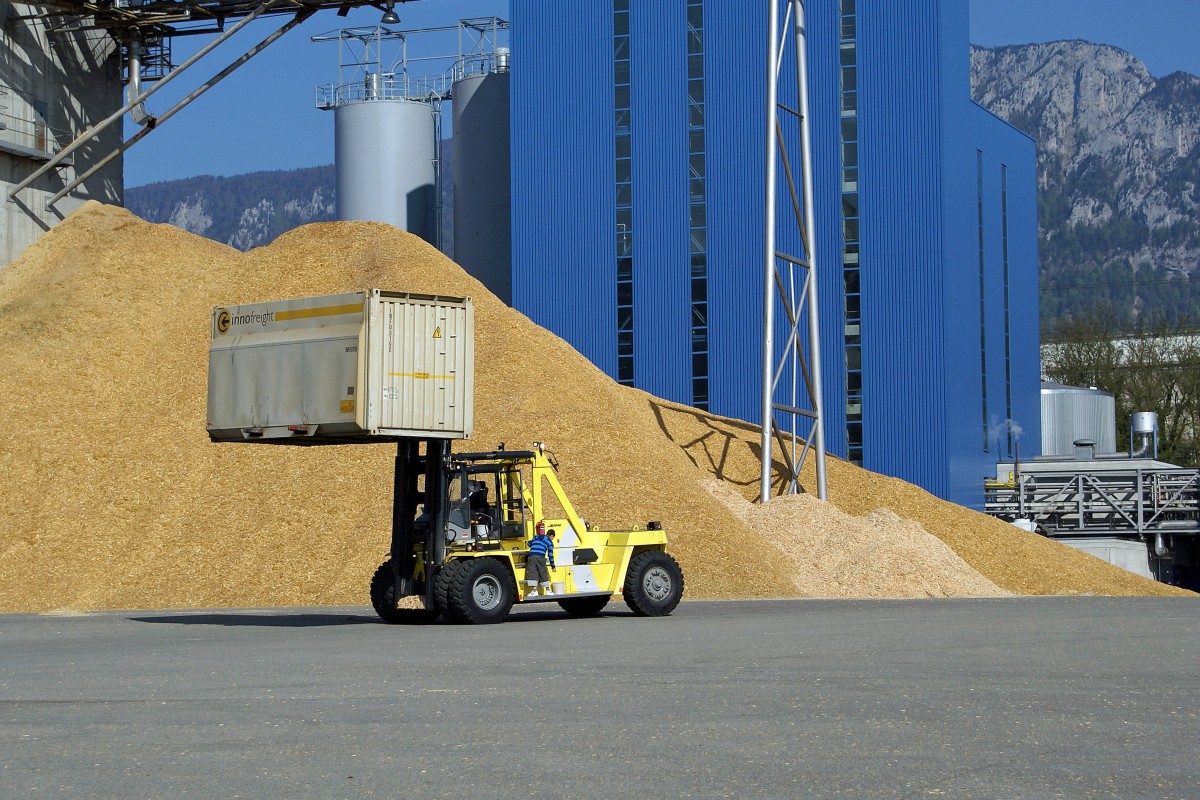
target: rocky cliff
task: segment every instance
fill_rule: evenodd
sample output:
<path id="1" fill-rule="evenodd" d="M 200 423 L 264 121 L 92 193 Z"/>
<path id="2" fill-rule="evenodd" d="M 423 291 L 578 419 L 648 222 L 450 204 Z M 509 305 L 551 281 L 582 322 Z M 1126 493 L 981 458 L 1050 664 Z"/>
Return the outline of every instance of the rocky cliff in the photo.
<path id="1" fill-rule="evenodd" d="M 1038 158 L 1043 321 L 1050 322 L 1107 306 L 1127 324 L 1150 318 L 1190 326 L 1200 317 L 1200 294 L 1189 281 L 1200 265 L 1200 191 L 1200 78 L 1180 72 L 1156 79 L 1137 58 L 1115 47 L 1079 41 L 972 49 L 972 86 L 975 100 L 1038 141 Z"/>
<path id="2" fill-rule="evenodd" d="M 166 222 L 193 233 L 245 250 L 271 242 L 282 233 L 304 224 L 332 220 L 335 216 L 335 179 L 333 165 L 292 170 L 260 172 L 228 177 L 202 176 L 129 188 L 126 192 L 126 206 L 131 211 L 149 222 Z"/>

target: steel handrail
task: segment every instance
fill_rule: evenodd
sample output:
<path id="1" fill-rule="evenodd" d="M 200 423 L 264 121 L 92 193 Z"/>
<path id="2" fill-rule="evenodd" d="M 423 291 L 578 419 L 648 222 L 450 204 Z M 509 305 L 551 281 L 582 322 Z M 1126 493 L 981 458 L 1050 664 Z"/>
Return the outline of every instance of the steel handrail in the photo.
<path id="1" fill-rule="evenodd" d="M 1091 532 L 1102 527 L 1141 534 L 1156 530 L 1169 521 L 1200 531 L 1200 471 L 1175 468 L 1149 469 L 1140 467 L 1128 470 L 1088 473 L 1059 471 L 1022 474 L 1017 486 L 985 487 L 985 511 L 996 516 L 1017 516 L 1047 523 L 1053 518 L 1059 531 Z M 1171 514 L 1181 514 L 1183 519 L 1167 520 Z M 1096 525 L 1099 518 L 1104 518 L 1105 525 Z"/>

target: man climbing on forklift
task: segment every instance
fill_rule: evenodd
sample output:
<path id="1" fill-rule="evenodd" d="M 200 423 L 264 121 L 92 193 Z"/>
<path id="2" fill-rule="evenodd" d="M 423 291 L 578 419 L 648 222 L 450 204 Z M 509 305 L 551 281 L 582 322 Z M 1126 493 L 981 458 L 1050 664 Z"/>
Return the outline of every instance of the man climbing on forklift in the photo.
<path id="1" fill-rule="evenodd" d="M 539 521 L 536 526 L 535 534 L 530 543 L 526 563 L 525 581 L 528 589 L 526 597 L 535 595 L 540 586 L 541 594 L 552 594 L 549 569 L 555 569 L 554 554 L 554 542 L 555 532 L 553 528 L 547 532 L 544 521 Z"/>

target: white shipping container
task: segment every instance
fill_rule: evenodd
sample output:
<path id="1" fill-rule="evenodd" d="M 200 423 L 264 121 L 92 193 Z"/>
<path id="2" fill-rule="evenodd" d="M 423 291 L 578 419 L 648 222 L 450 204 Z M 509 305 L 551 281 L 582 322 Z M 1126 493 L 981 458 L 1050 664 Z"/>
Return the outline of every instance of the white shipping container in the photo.
<path id="1" fill-rule="evenodd" d="M 213 309 L 209 361 L 207 430 L 212 441 L 243 441 L 302 445 L 359 443 L 401 438 L 470 438 L 473 427 L 474 331 L 473 306 L 470 299 L 390 292 L 373 289 L 359 292 L 217 308 Z"/>

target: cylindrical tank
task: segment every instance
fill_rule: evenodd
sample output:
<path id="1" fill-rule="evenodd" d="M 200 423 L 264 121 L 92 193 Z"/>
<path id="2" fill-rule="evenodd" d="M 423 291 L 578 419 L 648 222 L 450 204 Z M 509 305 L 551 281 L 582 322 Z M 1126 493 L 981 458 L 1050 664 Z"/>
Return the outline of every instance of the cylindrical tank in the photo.
<path id="1" fill-rule="evenodd" d="M 371 99 L 339 105 L 335 111 L 335 152 L 338 219 L 384 222 L 408 231 L 436 245 L 433 219 L 436 202 L 436 162 L 434 109 L 426 103 L 404 100 Z"/>
<path id="2" fill-rule="evenodd" d="M 1116 430 L 1115 397 L 1110 393 L 1093 389 L 1044 382 L 1041 389 L 1042 454 L 1048 456 L 1075 456 L 1075 440 L 1086 439 L 1094 441 L 1096 453 L 1116 453 Z"/>
<path id="3" fill-rule="evenodd" d="M 1157 430 L 1157 412 L 1134 412 L 1131 418 L 1131 432 L 1134 434 L 1154 434 Z"/>
<path id="4" fill-rule="evenodd" d="M 1130 434 L 1130 458 L 1139 458 L 1148 455 L 1156 460 L 1158 451 L 1157 440 L 1158 421 L 1156 412 L 1135 412 L 1131 415 Z"/>
<path id="5" fill-rule="evenodd" d="M 506 71 L 467 76 L 456 81 L 452 90 L 454 245 L 454 259 L 505 302 L 512 304 L 510 166 L 509 75 Z"/>

